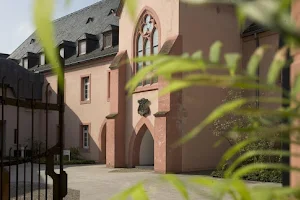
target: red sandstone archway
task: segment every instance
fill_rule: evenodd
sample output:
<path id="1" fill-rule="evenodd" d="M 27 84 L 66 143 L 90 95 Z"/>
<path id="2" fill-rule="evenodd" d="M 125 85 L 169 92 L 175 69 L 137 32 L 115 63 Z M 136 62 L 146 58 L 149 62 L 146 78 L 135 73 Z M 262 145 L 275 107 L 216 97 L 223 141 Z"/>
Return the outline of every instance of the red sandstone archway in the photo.
<path id="1" fill-rule="evenodd" d="M 140 120 L 137 124 L 133 132 L 132 133 L 130 140 L 128 154 L 128 167 L 134 167 L 138 165 L 139 165 L 139 156 L 142 140 L 147 130 L 150 132 L 153 138 L 155 144 L 154 127 L 151 123 L 147 118 L 144 117 L 140 119 Z"/>
<path id="2" fill-rule="evenodd" d="M 107 125 L 106 120 L 102 123 L 102 124 L 100 128 L 100 132 L 99 136 L 98 141 L 100 145 L 99 161 L 104 164 L 106 163 L 106 126 L 107 128 L 106 123 Z"/>

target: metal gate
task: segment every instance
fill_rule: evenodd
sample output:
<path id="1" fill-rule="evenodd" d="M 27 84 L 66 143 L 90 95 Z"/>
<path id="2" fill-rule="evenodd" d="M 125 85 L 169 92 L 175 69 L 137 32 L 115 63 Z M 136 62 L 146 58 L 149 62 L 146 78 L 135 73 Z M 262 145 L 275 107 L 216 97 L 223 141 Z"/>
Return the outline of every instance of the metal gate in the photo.
<path id="1" fill-rule="evenodd" d="M 22 83 L 22 77 L 19 78 L 17 84 L 16 98 L 8 98 L 6 92 L 7 86 L 6 82 L 7 78 L 4 76 L 1 81 L 2 89 L 2 93 L 0 97 L 1 107 L 1 129 L 0 127 L 1 134 L 0 138 L 1 144 L 1 171 L 0 175 L 1 179 L 0 184 L 0 199 L 4 200 L 11 199 L 47 199 L 62 200 L 67 194 L 67 175 L 63 168 L 64 127 L 64 87 L 59 87 L 59 82 L 64 84 L 64 77 L 63 76 L 58 78 L 57 89 L 57 102 L 54 104 L 49 103 L 49 83 L 46 87 L 46 98 L 45 102 L 41 102 L 34 99 L 34 83 L 32 83 L 32 98 L 28 100 L 21 99 L 19 94 L 20 92 L 20 86 Z M 6 106 L 13 106 L 16 111 L 13 122 L 15 125 L 15 129 L 13 133 L 15 137 L 16 149 L 10 148 L 9 150 L 9 154 L 6 158 L 4 154 L 5 146 L 4 139 L 6 114 L 5 109 Z M 26 125 L 31 127 L 31 133 L 26 133 L 31 135 L 31 146 L 20 149 L 19 138 L 23 131 L 20 128 L 20 122 L 22 121 L 20 109 L 27 109 L 27 112 L 31 112 L 31 123 Z M 41 148 L 41 143 L 37 144 L 34 143 L 34 137 L 39 134 L 38 130 L 35 130 L 35 112 L 38 110 L 42 110 L 45 117 L 44 121 L 45 125 L 44 129 L 45 133 L 44 148 Z M 59 120 L 59 125 L 58 129 L 59 137 L 56 145 L 49 147 L 49 112 L 55 112 Z M 55 155 L 59 155 L 59 173 L 55 173 L 55 165 L 54 161 Z M 41 180 L 41 172 L 45 169 L 44 188 L 42 187 Z M 48 176 L 51 177 L 53 183 L 51 187 L 48 188 Z M 34 177 L 34 167 L 38 173 L 37 177 Z M 45 164 L 41 164 L 41 159 L 44 159 Z M 11 135 L 13 130 L 7 130 Z M 19 177 L 21 173 L 23 177 Z M 63 60 L 61 63 L 64 64 Z"/>

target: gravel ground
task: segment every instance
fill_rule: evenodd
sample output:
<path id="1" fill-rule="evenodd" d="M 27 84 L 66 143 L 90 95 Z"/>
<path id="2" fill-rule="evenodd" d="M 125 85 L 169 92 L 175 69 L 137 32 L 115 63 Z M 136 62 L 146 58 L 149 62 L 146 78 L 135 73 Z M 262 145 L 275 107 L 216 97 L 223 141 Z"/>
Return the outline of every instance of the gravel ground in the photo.
<path id="1" fill-rule="evenodd" d="M 47 199 L 49 200 L 53 199 L 52 193 L 53 195 L 52 186 L 48 185 L 48 189 L 47 198 L 45 198 L 45 191 L 46 186 L 45 184 L 41 184 L 40 188 L 40 199 L 39 197 L 38 188 L 38 184 L 36 183 L 34 183 L 33 188 L 33 199 L 36 200 L 43 200 Z M 80 191 L 78 190 L 68 189 L 68 193 L 67 197 L 63 198 L 66 200 L 79 200 L 80 198 Z M 19 183 L 18 190 L 19 190 L 18 195 L 18 200 L 24 199 L 24 183 Z M 30 182 L 27 182 L 26 185 L 26 191 L 25 196 L 26 194 L 26 200 L 29 199 L 27 200 L 31 199 L 31 187 Z M 11 198 L 9 199 L 16 200 L 16 185 L 15 183 L 11 183 Z"/>

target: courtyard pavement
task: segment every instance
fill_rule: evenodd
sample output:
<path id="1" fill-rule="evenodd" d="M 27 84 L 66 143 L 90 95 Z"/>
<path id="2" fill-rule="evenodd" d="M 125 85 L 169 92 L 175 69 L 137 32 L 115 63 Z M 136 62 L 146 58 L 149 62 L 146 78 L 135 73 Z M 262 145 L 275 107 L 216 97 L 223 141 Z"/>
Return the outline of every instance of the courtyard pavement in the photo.
<path id="1" fill-rule="evenodd" d="M 159 180 L 160 175 L 155 173 L 150 169 L 109 169 L 104 166 L 106 165 L 83 165 L 79 166 L 65 166 L 65 170 L 68 175 L 68 187 L 72 191 L 80 191 L 80 200 L 107 200 L 117 193 L 143 180 L 148 180 L 145 187 L 148 194 L 151 200 L 178 200 L 183 199 L 179 193 L 170 185 Z M 209 194 L 208 190 L 202 187 L 198 187 L 189 191 L 190 199 L 198 199 L 205 200 L 210 198 L 203 196 L 199 196 L 199 194 L 204 192 Z M 19 168 L 19 181 L 23 182 L 24 167 L 21 165 Z M 26 165 L 26 182 L 30 182 L 30 165 Z M 41 166 L 41 183 L 45 183 L 45 166 Z M 38 182 L 38 166 L 34 165 L 34 182 Z M 279 184 L 265 183 L 257 183 L 253 182 L 248 184 L 252 186 L 254 185 L 261 184 L 281 187 Z M 186 180 L 197 175 L 177 175 L 183 180 Z M 15 168 L 12 168 L 11 178 L 11 182 L 15 182 Z M 73 195 L 65 199 L 76 199 Z M 48 178 L 48 184 L 52 184 L 51 178 Z M 218 178 L 216 181 L 220 181 Z"/>

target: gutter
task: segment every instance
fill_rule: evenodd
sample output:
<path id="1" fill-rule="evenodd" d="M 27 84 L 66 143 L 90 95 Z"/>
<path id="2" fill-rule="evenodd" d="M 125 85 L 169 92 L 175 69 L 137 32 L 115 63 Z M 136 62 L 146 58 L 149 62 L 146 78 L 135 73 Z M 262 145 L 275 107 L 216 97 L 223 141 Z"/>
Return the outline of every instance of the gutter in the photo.
<path id="1" fill-rule="evenodd" d="M 114 52 L 116 53 L 107 54 L 103 56 L 98 56 L 90 59 L 86 59 L 70 63 L 66 64 L 65 63 L 65 67 L 67 67 L 82 63 L 84 62 L 96 60 L 98 59 L 107 57 L 112 56 L 117 54 L 119 52 Z M 41 70 L 32 71 L 35 73 L 44 73 L 50 71 L 51 71 L 51 66 L 49 69 Z"/>
<path id="2" fill-rule="evenodd" d="M 289 93 L 290 93 L 291 89 L 290 84 L 290 61 L 292 57 L 290 55 L 290 51 L 289 49 L 286 56 L 287 60 L 286 66 L 282 69 L 281 74 L 281 79 L 282 79 L 281 83 L 281 87 Z M 282 174 L 282 185 L 285 186 L 290 186 L 290 172 L 288 171 L 283 171 Z M 289 152 L 290 150 L 290 145 L 287 143 L 283 143 L 282 141 L 281 146 L 281 150 Z M 290 158 L 289 156 L 285 156 L 283 157 L 282 158 L 282 164 L 289 166 L 290 166 Z M 283 36 L 281 35 L 280 34 L 279 41 L 279 49 L 283 47 L 285 45 L 283 40 Z M 283 124 L 287 124 L 287 125 L 291 123 L 289 119 L 290 118 L 283 118 L 282 121 Z M 290 102 L 286 103 L 282 103 L 282 107 L 285 108 L 291 107 L 290 106 Z M 289 95 L 283 92 L 282 93 L 282 98 L 289 98 Z M 281 136 L 286 136 L 288 137 L 284 139 L 290 139 L 288 134 L 285 134 Z"/>
<path id="3" fill-rule="evenodd" d="M 256 107 L 258 110 L 259 106 L 259 98 L 260 92 L 259 87 L 257 87 L 256 90 Z M 255 31 L 254 36 L 256 43 L 256 50 L 260 45 L 260 43 L 259 38 L 256 32 Z M 257 75 L 256 73 L 257 77 L 257 82 L 256 80 L 257 85 L 259 85 L 260 81 L 259 79 L 260 71 L 260 66 L 258 66 L 257 71 Z"/>

